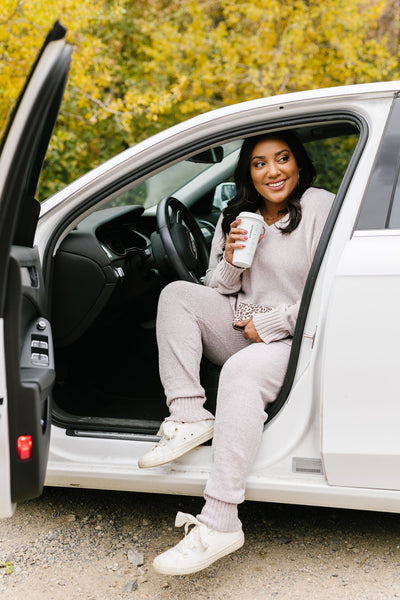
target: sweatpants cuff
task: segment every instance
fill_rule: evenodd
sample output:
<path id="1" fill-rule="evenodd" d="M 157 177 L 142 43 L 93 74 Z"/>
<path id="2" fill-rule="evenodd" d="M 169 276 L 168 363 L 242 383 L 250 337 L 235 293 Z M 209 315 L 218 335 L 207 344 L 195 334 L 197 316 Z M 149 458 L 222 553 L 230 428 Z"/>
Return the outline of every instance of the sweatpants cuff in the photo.
<path id="1" fill-rule="evenodd" d="M 205 401 L 205 397 L 181 397 L 183 398 L 178 398 L 172 401 L 169 406 L 170 416 L 165 419 L 174 421 L 190 423 L 205 420 L 214 419 L 214 415 L 203 407 Z"/>

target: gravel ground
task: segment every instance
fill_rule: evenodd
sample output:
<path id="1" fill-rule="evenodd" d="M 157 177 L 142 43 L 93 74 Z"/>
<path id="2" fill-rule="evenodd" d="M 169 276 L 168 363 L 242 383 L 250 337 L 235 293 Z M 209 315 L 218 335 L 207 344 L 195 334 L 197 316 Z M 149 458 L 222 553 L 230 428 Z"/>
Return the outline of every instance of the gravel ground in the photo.
<path id="1" fill-rule="evenodd" d="M 153 571 L 151 563 L 154 556 L 181 539 L 182 533 L 173 527 L 176 509 L 196 514 L 202 505 L 201 498 L 181 497 L 87 490 L 47 488 L 41 498 L 21 505 L 12 519 L 0 522 L 0 599 L 5 600 L 128 600 L 186 600 L 190 598 L 220 600 L 280 600 L 331 599 L 372 600 L 400 598 L 400 519 L 399 515 L 272 504 L 246 503 L 240 509 L 246 537 L 245 547 L 198 574 L 178 577 L 161 576 Z"/>

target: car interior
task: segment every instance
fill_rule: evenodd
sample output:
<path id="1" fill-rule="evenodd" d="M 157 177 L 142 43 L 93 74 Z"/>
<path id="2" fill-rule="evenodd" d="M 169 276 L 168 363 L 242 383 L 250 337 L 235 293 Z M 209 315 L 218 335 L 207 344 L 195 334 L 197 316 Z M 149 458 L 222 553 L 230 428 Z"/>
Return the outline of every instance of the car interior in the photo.
<path id="1" fill-rule="evenodd" d="M 53 326 L 56 372 L 54 392 L 53 422 L 71 431 L 112 431 L 154 435 L 167 412 L 163 390 L 159 377 L 155 323 L 159 293 L 168 282 L 186 275 L 201 286 L 205 270 L 204 257 L 209 251 L 214 230 L 221 212 L 235 192 L 233 175 L 243 138 L 232 139 L 174 163 L 137 184 L 133 183 L 83 219 L 62 241 L 53 259 L 50 302 L 50 318 Z M 348 118 L 335 121 L 300 126 L 296 129 L 316 167 L 317 178 L 313 185 L 337 193 L 360 136 L 358 126 Z M 214 412 L 219 368 L 203 359 L 201 378 L 207 394 L 207 408 Z"/>

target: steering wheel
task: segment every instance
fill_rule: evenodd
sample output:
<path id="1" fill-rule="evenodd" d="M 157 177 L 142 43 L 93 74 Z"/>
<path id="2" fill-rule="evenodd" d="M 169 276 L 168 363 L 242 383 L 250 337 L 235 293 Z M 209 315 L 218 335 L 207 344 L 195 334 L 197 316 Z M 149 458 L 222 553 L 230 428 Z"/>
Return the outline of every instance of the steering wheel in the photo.
<path id="1" fill-rule="evenodd" d="M 157 222 L 157 233 L 161 242 L 164 257 L 179 279 L 197 283 L 201 283 L 201 279 L 204 275 L 209 263 L 209 252 L 206 240 L 198 224 L 186 206 L 174 197 L 168 197 L 158 203 L 156 216 Z M 161 266 L 160 255 L 160 250 L 157 246 L 156 236 L 152 237 L 152 245 L 156 255 L 156 262 Z"/>

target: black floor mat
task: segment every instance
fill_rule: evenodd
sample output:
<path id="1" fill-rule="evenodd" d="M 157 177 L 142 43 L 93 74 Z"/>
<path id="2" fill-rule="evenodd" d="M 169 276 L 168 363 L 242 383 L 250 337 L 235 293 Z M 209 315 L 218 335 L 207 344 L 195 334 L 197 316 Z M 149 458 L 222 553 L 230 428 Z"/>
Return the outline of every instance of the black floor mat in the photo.
<path id="1" fill-rule="evenodd" d="M 131 336 L 120 336 L 115 340 L 115 335 L 88 338 L 77 345 L 56 351 L 56 367 L 57 377 L 54 392 L 55 403 L 64 411 L 73 415 L 89 417 L 104 417 L 120 419 L 163 420 L 168 414 L 164 393 L 159 377 L 157 347 L 154 329 L 138 330 Z M 202 383 L 206 389 L 207 399 L 206 407 L 214 412 L 219 369 L 207 361 L 203 360 L 202 367 Z"/>

